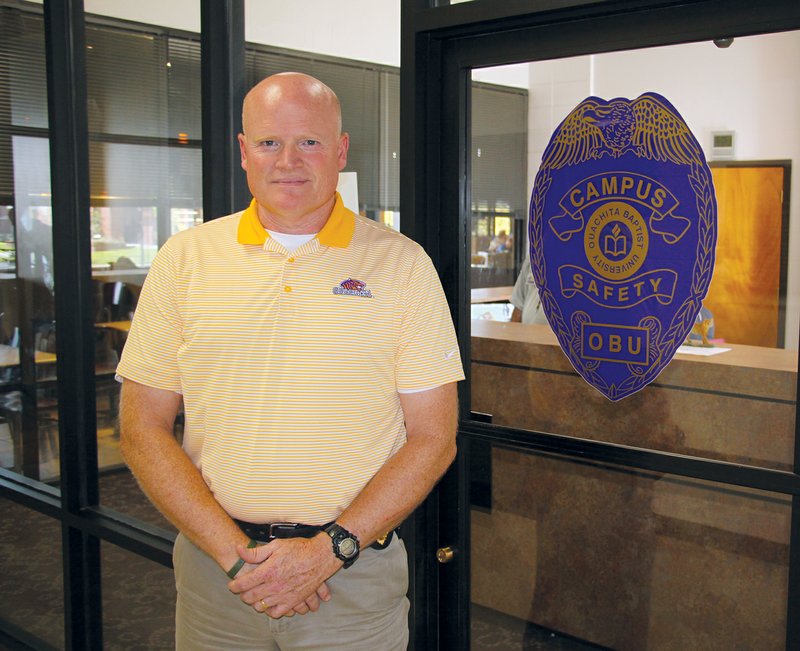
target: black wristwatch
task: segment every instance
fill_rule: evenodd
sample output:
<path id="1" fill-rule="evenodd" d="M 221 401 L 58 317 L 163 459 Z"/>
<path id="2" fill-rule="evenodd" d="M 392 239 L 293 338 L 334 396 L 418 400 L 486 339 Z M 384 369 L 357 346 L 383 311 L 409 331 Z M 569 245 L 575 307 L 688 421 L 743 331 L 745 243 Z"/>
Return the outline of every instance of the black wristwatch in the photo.
<path id="1" fill-rule="evenodd" d="M 333 551 L 336 557 L 343 561 L 343 567 L 348 569 L 357 559 L 360 552 L 360 544 L 358 538 L 347 530 L 334 522 L 323 530 L 330 536 L 332 541 Z"/>

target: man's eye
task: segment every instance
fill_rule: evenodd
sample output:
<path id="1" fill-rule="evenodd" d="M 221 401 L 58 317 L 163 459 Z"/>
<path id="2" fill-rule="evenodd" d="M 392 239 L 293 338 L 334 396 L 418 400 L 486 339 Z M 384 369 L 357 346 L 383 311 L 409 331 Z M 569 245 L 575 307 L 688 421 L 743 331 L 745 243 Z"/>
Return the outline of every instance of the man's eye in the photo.
<path id="1" fill-rule="evenodd" d="M 277 146 L 277 142 L 273 140 L 266 140 L 261 142 L 261 145 L 265 147 L 273 147 Z"/>
<path id="2" fill-rule="evenodd" d="M 312 139 L 308 139 L 304 141 L 307 146 L 315 146 L 320 143 L 319 142 L 319 141 Z"/>

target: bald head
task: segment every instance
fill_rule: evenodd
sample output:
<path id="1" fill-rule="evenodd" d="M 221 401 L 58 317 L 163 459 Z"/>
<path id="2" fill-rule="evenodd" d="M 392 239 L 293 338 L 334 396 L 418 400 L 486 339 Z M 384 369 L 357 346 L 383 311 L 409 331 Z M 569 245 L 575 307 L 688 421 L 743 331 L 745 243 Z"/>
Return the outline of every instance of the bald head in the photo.
<path id="1" fill-rule="evenodd" d="M 254 114 L 282 104 L 298 104 L 317 111 L 322 115 L 329 116 L 334 120 L 337 135 L 341 133 L 341 107 L 337 96 L 329 87 L 314 77 L 302 73 L 292 72 L 284 72 L 267 77 L 253 87 L 244 98 L 242 116 L 243 132 L 247 134 L 249 118 Z"/>

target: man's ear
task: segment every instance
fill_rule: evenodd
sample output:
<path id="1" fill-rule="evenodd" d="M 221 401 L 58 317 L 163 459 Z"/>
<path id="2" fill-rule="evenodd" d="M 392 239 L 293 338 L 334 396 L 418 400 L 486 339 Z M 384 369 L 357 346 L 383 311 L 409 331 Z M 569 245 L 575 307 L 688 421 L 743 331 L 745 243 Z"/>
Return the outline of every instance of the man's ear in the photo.
<path id="1" fill-rule="evenodd" d="M 347 154 L 349 147 L 349 133 L 342 133 L 339 141 L 338 152 L 338 159 L 339 165 L 338 170 L 340 171 L 344 169 L 346 165 L 347 161 Z"/>
<path id="2" fill-rule="evenodd" d="M 238 136 L 238 140 L 240 147 L 241 162 L 241 166 L 243 170 L 247 171 L 247 164 L 246 143 L 244 134 L 240 133 Z"/>

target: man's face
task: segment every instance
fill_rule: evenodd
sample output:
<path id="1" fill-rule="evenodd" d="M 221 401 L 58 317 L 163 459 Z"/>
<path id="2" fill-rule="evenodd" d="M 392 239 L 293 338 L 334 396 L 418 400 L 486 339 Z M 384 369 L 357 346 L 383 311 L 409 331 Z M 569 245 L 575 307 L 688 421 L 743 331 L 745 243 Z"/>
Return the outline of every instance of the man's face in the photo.
<path id="1" fill-rule="evenodd" d="M 327 102 L 316 101 L 294 91 L 284 89 L 262 94 L 246 105 L 243 120 L 244 133 L 239 136 L 242 166 L 246 170 L 249 188 L 259 205 L 259 216 L 264 224 L 277 230 L 281 227 L 294 226 L 300 227 L 320 212 L 329 211 L 338 180 L 338 172 L 345 167 L 349 141 L 346 134 L 339 135 L 338 115 Z"/>

